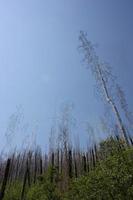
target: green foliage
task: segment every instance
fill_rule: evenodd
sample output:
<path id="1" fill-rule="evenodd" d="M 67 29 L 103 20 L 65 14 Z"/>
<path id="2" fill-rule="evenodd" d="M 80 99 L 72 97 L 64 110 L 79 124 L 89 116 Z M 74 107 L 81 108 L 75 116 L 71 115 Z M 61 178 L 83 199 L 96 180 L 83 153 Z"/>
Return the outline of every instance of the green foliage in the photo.
<path id="1" fill-rule="evenodd" d="M 4 200 L 19 200 L 20 198 L 20 196 L 22 188 L 22 184 L 20 182 L 16 181 L 15 183 L 10 186 L 9 184 L 8 186 L 5 193 Z"/>
<path id="2" fill-rule="evenodd" d="M 133 200 L 133 147 L 126 147 L 122 141 L 117 141 L 111 138 L 102 142 L 97 153 L 99 157 L 99 161 L 97 162 L 96 167 L 87 174 L 78 178 L 70 179 L 66 181 L 67 177 L 62 174 L 58 174 L 58 170 L 54 167 L 50 167 L 43 175 L 38 177 L 36 183 L 31 185 L 31 187 L 26 186 L 25 196 L 25 200 L 113 200 Z M 22 182 L 17 181 L 10 186 L 8 184 L 7 186 L 5 195 L 4 200 L 19 200 L 21 195 L 22 187 Z M 65 185 L 67 187 L 63 187 L 63 191 L 61 188 Z"/>
<path id="3" fill-rule="evenodd" d="M 120 140 L 117 140 L 112 137 L 108 138 L 100 143 L 99 154 L 100 155 L 100 159 L 104 158 L 102 159 L 106 158 L 105 157 L 119 153 L 120 151 L 124 149 L 125 145 L 125 144 L 122 140 L 118 139 Z"/>
<path id="4" fill-rule="evenodd" d="M 38 180 L 38 182 L 30 188 L 27 195 L 27 199 L 30 200 L 61 200 L 60 195 L 55 182 L 54 179 L 56 172 L 56 170 L 55 169 L 50 167 L 48 171 L 44 175 L 39 177 Z"/>
<path id="5" fill-rule="evenodd" d="M 66 199 L 73 200 L 109 200 L 113 199 L 118 200 L 126 200 L 124 199 L 132 200 L 133 198 L 133 149 L 125 149 L 127 150 L 122 150 L 118 152 L 111 155 L 106 159 L 103 161 L 99 162 L 99 163 L 96 168 L 87 175 L 73 181 L 71 185 L 70 189 L 67 195 Z"/>

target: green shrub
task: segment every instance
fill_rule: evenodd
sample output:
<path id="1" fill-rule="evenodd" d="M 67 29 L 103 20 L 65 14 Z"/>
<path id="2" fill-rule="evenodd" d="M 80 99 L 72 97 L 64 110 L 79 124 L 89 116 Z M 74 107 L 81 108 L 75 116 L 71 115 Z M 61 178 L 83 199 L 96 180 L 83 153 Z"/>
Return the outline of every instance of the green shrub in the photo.
<path id="1" fill-rule="evenodd" d="M 17 181 L 10 186 L 8 185 L 6 190 L 5 193 L 4 200 L 19 200 L 20 198 L 20 196 L 22 188 L 22 184 L 19 182 Z"/>
<path id="2" fill-rule="evenodd" d="M 132 200 L 133 198 L 133 149 L 126 149 L 128 150 L 123 150 L 118 153 L 108 157 L 108 158 L 103 161 L 99 162 L 99 163 L 95 169 L 95 170 L 91 171 L 87 176 L 84 176 L 73 181 L 67 194 L 65 199 L 74 200 L 109 200 L 113 199 L 118 200 L 127 200 L 125 199 Z"/>
<path id="3" fill-rule="evenodd" d="M 30 200 L 60 200 L 61 198 L 55 182 L 53 180 L 51 183 L 51 178 L 53 179 L 54 176 L 56 172 L 55 169 L 49 168 L 48 172 L 44 174 L 45 175 L 39 177 L 37 183 L 30 188 L 27 194 L 27 199 Z"/>
<path id="4" fill-rule="evenodd" d="M 25 195 L 25 200 L 127 200 L 133 200 L 133 148 L 124 147 L 126 146 L 121 142 L 116 141 L 112 139 L 110 139 L 101 143 L 98 155 L 102 155 L 102 156 L 97 163 L 95 168 L 87 174 L 76 179 L 69 179 L 67 187 L 62 190 L 60 186 L 64 183 L 66 177 L 62 174 L 58 175 L 58 170 L 50 166 L 46 173 L 38 177 L 36 183 L 32 184 L 30 188 L 26 186 Z M 22 183 L 17 181 L 10 186 L 8 184 L 7 186 L 5 195 L 4 200 L 20 200 L 20 197 L 22 189 Z"/>

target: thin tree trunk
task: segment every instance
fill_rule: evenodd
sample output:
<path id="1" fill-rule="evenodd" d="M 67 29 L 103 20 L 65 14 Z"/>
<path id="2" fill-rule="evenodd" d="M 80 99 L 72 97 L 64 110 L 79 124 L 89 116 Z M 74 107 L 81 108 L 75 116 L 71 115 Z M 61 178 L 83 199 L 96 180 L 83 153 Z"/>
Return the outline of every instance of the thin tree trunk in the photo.
<path id="1" fill-rule="evenodd" d="M 85 53 L 85 58 L 89 61 L 87 62 L 92 64 L 91 66 L 92 72 L 95 72 L 96 78 L 97 81 L 98 79 L 101 83 L 101 87 L 103 91 L 103 93 L 105 97 L 106 102 L 111 106 L 113 113 L 114 113 L 117 120 L 118 125 L 121 133 L 121 137 L 123 138 L 127 145 L 129 145 L 128 139 L 127 136 L 126 130 L 123 123 L 119 112 L 117 107 L 110 94 L 109 93 L 109 89 L 107 88 L 107 84 L 104 77 L 101 67 L 101 66 L 97 60 L 98 57 L 97 56 L 95 53 L 94 49 L 90 42 L 87 40 L 86 35 L 82 32 L 81 31 L 80 40 L 82 43 L 82 48 L 84 49 Z M 105 71 L 106 73 L 106 70 Z"/>
<path id="2" fill-rule="evenodd" d="M 34 185 L 36 183 L 36 179 L 37 171 L 37 153 L 35 151 L 35 155 L 34 168 Z"/>
<path id="3" fill-rule="evenodd" d="M 51 156 L 52 156 L 51 159 L 51 171 L 50 180 L 52 184 L 54 180 L 54 171 L 53 173 L 54 167 L 54 151 Z"/>
<path id="4" fill-rule="evenodd" d="M 69 177 L 70 178 L 72 178 L 72 151 L 70 149 L 68 153 L 69 153 L 68 165 Z"/>
<path id="5" fill-rule="evenodd" d="M 87 169 L 86 160 L 86 156 L 84 155 L 82 156 L 83 168 L 83 173 L 86 173 Z"/>
<path id="6" fill-rule="evenodd" d="M 74 165 L 75 176 L 77 179 L 78 175 L 77 168 L 76 156 L 75 153 L 76 155 L 75 150 L 73 153 Z"/>
<path id="7" fill-rule="evenodd" d="M 115 103 L 110 96 L 108 92 L 108 90 L 104 79 L 102 73 L 100 66 L 98 64 L 97 68 L 101 79 L 103 91 L 104 91 L 106 101 L 109 103 L 112 108 L 113 111 L 116 117 L 121 133 L 122 138 L 126 141 L 127 144 L 129 144 L 127 137 L 126 130 L 124 126 L 120 115 L 116 105 L 115 104 Z"/>
<path id="8" fill-rule="evenodd" d="M 21 194 L 21 198 L 19 199 L 24 200 L 24 196 L 25 192 L 26 182 L 28 175 L 28 160 L 27 158 L 26 168 L 24 176 L 23 185 Z"/>
<path id="9" fill-rule="evenodd" d="M 9 172 L 11 161 L 11 159 L 8 159 L 7 162 L 5 172 L 4 177 L 1 188 L 0 196 L 0 200 L 3 200 L 5 193 L 5 191 L 8 179 Z"/>
<path id="10" fill-rule="evenodd" d="M 42 158 L 40 154 L 40 175 L 42 175 L 43 171 L 42 162 Z"/>

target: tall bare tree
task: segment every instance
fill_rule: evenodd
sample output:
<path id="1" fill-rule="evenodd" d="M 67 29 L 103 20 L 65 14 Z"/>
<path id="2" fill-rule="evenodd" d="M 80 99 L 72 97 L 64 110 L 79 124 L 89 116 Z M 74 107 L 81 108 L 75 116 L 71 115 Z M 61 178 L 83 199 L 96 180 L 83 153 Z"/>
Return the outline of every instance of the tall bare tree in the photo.
<path id="1" fill-rule="evenodd" d="M 123 139 L 128 143 L 126 128 L 124 126 L 120 113 L 116 104 L 115 99 L 112 92 L 112 88 L 114 88 L 114 77 L 112 74 L 110 66 L 106 63 L 101 62 L 99 58 L 96 54 L 94 45 L 89 41 L 88 42 L 87 36 L 82 30 L 80 33 L 79 39 L 81 43 L 81 44 L 80 48 L 83 50 L 85 58 L 84 56 L 84 58 L 87 62 L 87 63 L 93 74 L 97 83 L 98 88 L 99 88 L 106 103 L 109 104 L 115 116 L 120 130 L 122 140 Z"/>
<path id="2" fill-rule="evenodd" d="M 132 129 L 133 131 L 133 113 L 130 111 L 129 110 L 128 104 L 126 98 L 126 96 L 121 86 L 117 84 L 116 87 L 116 91 L 117 95 L 121 108 L 123 111 L 130 127 L 130 129 Z"/>

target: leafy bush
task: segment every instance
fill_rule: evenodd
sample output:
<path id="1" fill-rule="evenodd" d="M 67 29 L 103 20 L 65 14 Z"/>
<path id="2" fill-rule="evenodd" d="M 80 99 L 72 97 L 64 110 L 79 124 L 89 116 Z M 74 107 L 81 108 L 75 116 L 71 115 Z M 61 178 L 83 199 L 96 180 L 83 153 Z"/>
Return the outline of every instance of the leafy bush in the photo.
<path id="1" fill-rule="evenodd" d="M 10 186 L 8 184 L 8 186 L 5 193 L 4 200 L 19 200 L 20 198 L 20 196 L 22 188 L 22 184 L 20 182 L 16 181 L 15 183 Z"/>
<path id="2" fill-rule="evenodd" d="M 38 182 L 30 188 L 27 195 L 27 199 L 30 200 L 60 200 L 61 198 L 55 182 L 53 181 L 51 181 L 51 177 L 56 173 L 55 169 L 49 168 L 48 172 L 38 178 Z"/>
<path id="3" fill-rule="evenodd" d="M 74 200 L 109 200 L 113 199 L 118 200 L 126 200 L 124 199 L 132 200 L 133 198 L 133 149 L 125 149 L 127 150 L 118 151 L 120 152 L 109 157 L 103 161 L 99 162 L 98 166 L 86 176 L 84 176 L 80 178 L 73 181 L 67 194 L 65 199 Z"/>

